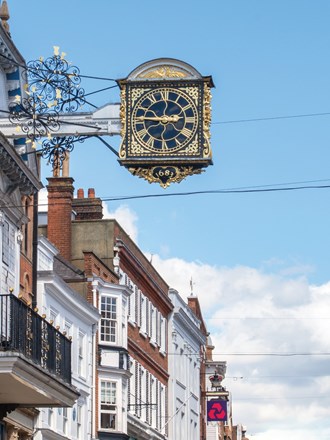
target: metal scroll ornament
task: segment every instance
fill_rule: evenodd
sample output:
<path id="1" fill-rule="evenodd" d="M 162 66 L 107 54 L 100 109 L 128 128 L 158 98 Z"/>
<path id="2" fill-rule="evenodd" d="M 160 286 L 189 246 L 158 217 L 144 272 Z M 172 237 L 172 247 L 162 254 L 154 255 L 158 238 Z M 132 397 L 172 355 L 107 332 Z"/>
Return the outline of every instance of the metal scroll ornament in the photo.
<path id="1" fill-rule="evenodd" d="M 39 100 L 45 104 L 54 111 L 63 113 L 71 113 L 77 111 L 85 102 L 84 96 L 86 92 L 80 87 L 81 81 L 80 72 L 78 67 L 70 65 L 65 59 L 65 53 L 59 53 L 59 49 L 56 45 L 54 48 L 54 55 L 45 59 L 41 58 L 38 60 L 29 62 L 24 74 L 29 85 L 29 91 L 33 90 L 33 94 L 37 96 Z"/>
<path id="2" fill-rule="evenodd" d="M 66 153 L 73 150 L 73 135 L 65 138 L 52 137 L 60 128 L 60 114 L 76 112 L 85 102 L 85 92 L 81 85 L 80 72 L 78 68 L 69 64 L 65 59 L 65 53 L 59 53 L 59 47 L 55 46 L 53 56 L 46 58 L 28 62 L 22 74 L 26 84 L 22 96 L 16 96 L 14 106 L 12 106 L 9 118 L 11 122 L 22 130 L 26 134 L 27 142 L 32 142 L 32 147 L 36 148 L 41 138 L 48 138 L 41 143 L 42 156 L 47 158 L 54 168 L 62 167 Z"/>
<path id="3" fill-rule="evenodd" d="M 73 151 L 75 142 L 82 142 L 86 139 L 81 136 L 76 136 L 56 137 L 57 136 L 46 139 L 42 142 L 42 157 L 48 160 L 48 163 L 51 163 L 53 165 L 53 169 L 56 170 L 62 169 L 63 165 L 68 153 Z"/>

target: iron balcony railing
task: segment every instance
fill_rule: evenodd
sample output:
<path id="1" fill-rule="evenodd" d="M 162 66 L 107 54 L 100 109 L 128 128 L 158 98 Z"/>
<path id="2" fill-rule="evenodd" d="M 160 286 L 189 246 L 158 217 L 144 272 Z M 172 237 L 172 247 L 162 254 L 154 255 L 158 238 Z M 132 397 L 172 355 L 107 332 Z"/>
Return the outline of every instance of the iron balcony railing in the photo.
<path id="1" fill-rule="evenodd" d="M 0 295 L 0 329 L 1 333 L 0 344 L 0 351 L 16 351 L 65 382 L 71 385 L 71 341 L 38 314 L 19 299 L 12 294 Z"/>

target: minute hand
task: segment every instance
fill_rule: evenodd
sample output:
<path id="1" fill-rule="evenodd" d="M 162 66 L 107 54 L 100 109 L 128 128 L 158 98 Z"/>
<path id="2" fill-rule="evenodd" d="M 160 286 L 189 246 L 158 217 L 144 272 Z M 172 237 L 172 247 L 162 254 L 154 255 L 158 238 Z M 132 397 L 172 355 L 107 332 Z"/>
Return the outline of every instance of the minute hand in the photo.
<path id="1" fill-rule="evenodd" d="M 169 115 L 164 115 L 162 116 L 154 116 L 156 117 L 148 116 L 142 116 L 136 117 L 136 121 L 141 121 L 148 120 L 155 121 L 159 121 L 164 124 L 171 122 L 177 122 L 183 117 L 181 117 L 177 115 L 167 116 Z"/>

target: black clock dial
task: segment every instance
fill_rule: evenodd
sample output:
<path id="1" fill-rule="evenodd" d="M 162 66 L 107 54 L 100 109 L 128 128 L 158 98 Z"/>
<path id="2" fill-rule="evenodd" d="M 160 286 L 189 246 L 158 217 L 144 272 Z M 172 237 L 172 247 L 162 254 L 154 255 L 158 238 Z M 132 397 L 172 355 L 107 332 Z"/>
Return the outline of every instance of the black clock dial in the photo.
<path id="1" fill-rule="evenodd" d="M 154 152 L 166 152 L 167 150 L 176 151 L 188 145 L 195 137 L 198 125 L 197 108 L 190 96 L 181 90 L 172 88 L 160 88 L 146 92 L 136 103 L 133 109 L 131 118 L 132 130 L 136 138 L 145 148 Z"/>

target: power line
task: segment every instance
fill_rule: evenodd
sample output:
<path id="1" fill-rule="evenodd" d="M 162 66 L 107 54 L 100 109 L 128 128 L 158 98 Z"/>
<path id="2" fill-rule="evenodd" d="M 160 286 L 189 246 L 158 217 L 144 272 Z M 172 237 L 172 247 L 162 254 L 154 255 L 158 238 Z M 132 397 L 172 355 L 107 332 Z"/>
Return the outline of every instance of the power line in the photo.
<path id="1" fill-rule="evenodd" d="M 197 195 L 210 194 L 235 194 L 252 193 L 273 192 L 294 191 L 298 190 L 311 189 L 323 189 L 330 188 L 330 185 L 308 185 L 304 186 L 289 187 L 279 188 L 271 188 L 257 189 L 235 190 L 213 190 L 197 191 L 177 193 L 151 194 L 146 195 L 124 196 L 112 197 L 106 198 L 102 198 L 103 201 L 117 201 L 138 199 L 155 198 L 162 197 L 185 196 Z"/>
<path id="2" fill-rule="evenodd" d="M 329 399 L 330 395 L 326 396 L 322 395 L 318 395 L 314 394 L 313 396 L 292 396 L 272 397 L 252 397 L 244 398 L 236 397 L 235 395 L 234 401 L 241 401 L 260 400 L 291 400 L 300 399 L 298 400 L 307 399 Z"/>
<path id="3" fill-rule="evenodd" d="M 243 352 L 230 353 L 222 352 L 220 353 L 212 353 L 213 356 L 222 356 L 220 357 L 229 356 L 238 356 L 242 357 L 253 356 L 251 357 L 258 356 L 281 357 L 295 357 L 306 356 L 310 357 L 319 356 L 330 356 L 330 352 L 288 352 L 284 353 L 268 352 L 253 352 L 249 353 Z M 167 352 L 166 355 L 169 356 L 181 356 L 185 355 L 192 356 L 196 356 L 200 357 L 202 353 L 198 352 L 192 352 L 185 351 L 181 352 Z M 143 353 L 154 356 L 158 356 L 159 354 L 158 352 L 150 351 L 143 351 Z M 129 350 L 129 353 L 138 355 L 142 353 L 139 351 L 133 351 Z"/>
<path id="4" fill-rule="evenodd" d="M 141 199 L 154 198 L 166 197 L 185 196 L 197 195 L 212 194 L 235 194 L 271 192 L 284 191 L 288 191 L 308 189 L 321 189 L 330 188 L 330 185 L 310 185 L 286 187 L 282 188 L 280 186 L 285 184 L 274 184 L 274 187 L 270 188 L 266 185 L 255 187 L 245 187 L 234 189 L 211 190 L 188 192 L 172 193 L 150 194 L 140 195 L 124 196 L 104 197 L 100 197 L 101 200 L 105 202 L 110 201 L 117 201 Z M 19 208 L 24 206 L 20 204 L 18 205 L 0 205 L 0 208 Z M 329 181 L 330 179 L 321 179 L 323 180 L 306 181 L 306 183 L 311 182 L 316 182 Z M 114 149 L 102 139 L 97 136 L 104 144 L 105 143 L 109 149 Z M 38 206 L 40 207 L 49 205 L 47 203 L 39 203 Z M 62 203 L 58 203 L 59 207 Z M 287 185 L 291 185 L 288 182 Z M 252 189 L 257 188 L 259 189 Z"/>
<path id="5" fill-rule="evenodd" d="M 255 376 L 226 376 L 223 380 L 227 379 L 231 379 L 235 381 L 240 380 L 251 380 L 268 379 L 279 378 L 284 379 L 288 378 L 288 379 L 292 378 L 296 379 L 297 378 L 319 378 L 328 377 L 330 376 L 326 374 L 324 375 L 275 375 Z M 209 376 L 209 373 L 205 373 L 208 374 Z"/>
<path id="6" fill-rule="evenodd" d="M 204 317 L 204 319 L 209 321 L 213 320 L 217 321 L 236 320 L 288 320 L 329 320 L 330 316 L 328 317 L 246 317 L 242 316 L 240 317 L 218 317 L 220 318 L 214 317 Z"/>
<path id="7" fill-rule="evenodd" d="M 86 75 L 80 75 L 82 74 L 78 75 L 83 78 L 85 78 L 99 80 L 109 81 L 116 82 L 117 80 L 112 78 L 102 77 Z M 118 85 L 117 85 L 113 87 L 118 87 Z"/>
<path id="8" fill-rule="evenodd" d="M 84 97 L 92 95 L 98 93 L 108 90 L 118 87 L 117 85 L 113 85 L 115 86 L 111 86 L 104 88 L 88 93 L 84 95 Z"/>
<path id="9" fill-rule="evenodd" d="M 306 352 L 286 353 L 282 353 L 260 352 L 258 353 L 212 353 L 213 355 L 226 356 L 260 356 L 281 357 L 289 357 L 308 356 L 330 356 L 330 352 Z"/>
<path id="10" fill-rule="evenodd" d="M 330 112 L 323 112 L 321 113 L 300 114 L 294 115 L 282 115 L 270 117 L 263 117 L 247 119 L 232 120 L 213 122 L 212 121 L 211 125 L 230 124 L 238 123 L 242 123 L 257 122 L 275 120 L 289 119 L 300 118 L 313 117 L 322 116 L 326 116 L 330 115 Z"/>

